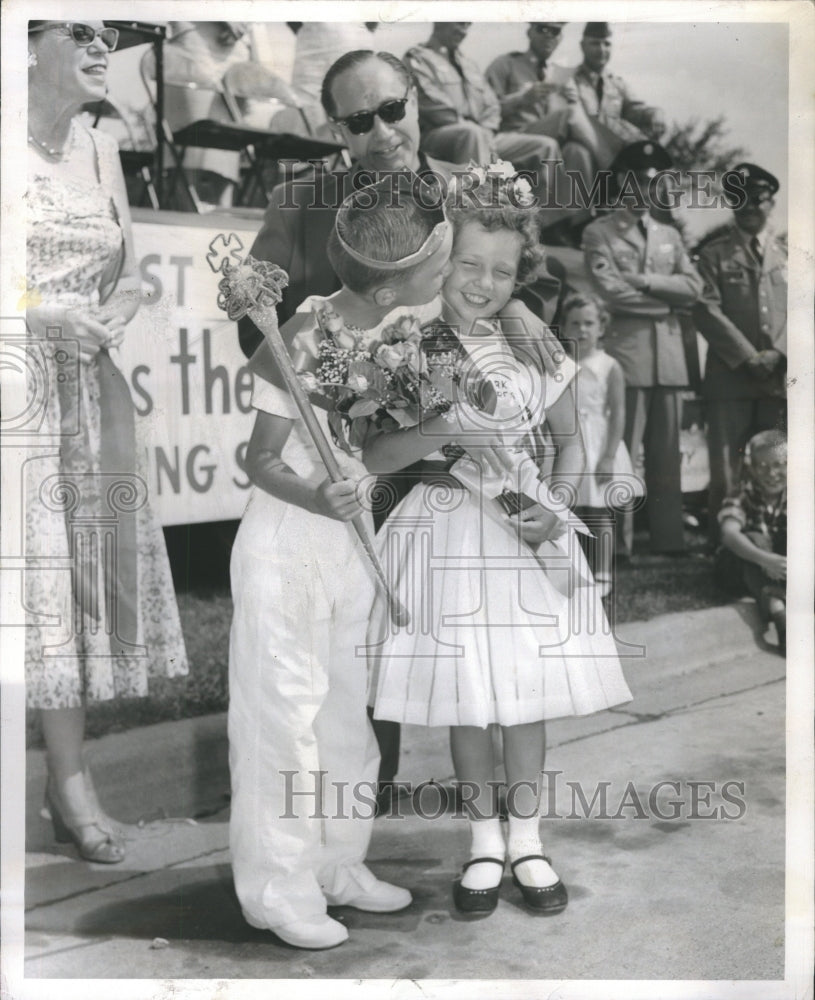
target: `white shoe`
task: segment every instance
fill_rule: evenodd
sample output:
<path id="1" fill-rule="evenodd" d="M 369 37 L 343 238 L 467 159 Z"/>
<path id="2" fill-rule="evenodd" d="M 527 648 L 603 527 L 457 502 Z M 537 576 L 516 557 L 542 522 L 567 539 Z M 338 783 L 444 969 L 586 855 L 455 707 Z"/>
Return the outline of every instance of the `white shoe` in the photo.
<path id="1" fill-rule="evenodd" d="M 281 925 L 275 925 L 268 928 L 286 944 L 305 949 L 326 949 L 335 947 L 346 941 L 349 935 L 346 927 L 338 921 L 326 915 L 312 920 L 300 920 Z"/>
<path id="2" fill-rule="evenodd" d="M 410 905 L 412 901 L 412 895 L 408 890 L 376 879 L 372 876 L 373 881 L 364 888 L 348 892 L 340 896 L 325 895 L 329 905 L 340 905 L 349 906 L 363 911 L 379 913 L 386 913 L 399 911 Z"/>

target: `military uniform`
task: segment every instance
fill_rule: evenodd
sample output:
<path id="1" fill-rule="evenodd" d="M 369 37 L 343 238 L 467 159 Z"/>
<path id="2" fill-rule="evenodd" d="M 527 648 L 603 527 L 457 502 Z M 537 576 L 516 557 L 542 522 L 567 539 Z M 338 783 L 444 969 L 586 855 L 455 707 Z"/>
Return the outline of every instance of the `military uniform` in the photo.
<path id="1" fill-rule="evenodd" d="M 758 245 L 752 245 L 752 237 L 735 224 L 702 245 L 698 252 L 698 269 L 704 281 L 703 293 L 693 312 L 698 329 L 709 343 L 702 392 L 707 402 L 708 442 L 711 475 L 709 501 L 712 539 L 716 539 L 716 514 L 725 496 L 737 486 L 744 446 L 755 433 L 773 428 L 786 429 L 787 250 L 784 243 L 765 229 L 757 235 Z M 776 350 L 782 357 L 775 371 L 765 378 L 755 373 L 744 363 L 761 351 Z"/>
<path id="2" fill-rule="evenodd" d="M 571 78 L 572 73 L 570 69 L 551 63 L 541 65 L 534 52 L 529 50 L 522 52 L 509 52 L 498 57 L 488 66 L 486 78 L 501 103 L 501 127 L 502 131 L 537 132 L 558 139 L 565 138 L 568 130 L 568 111 L 563 102 L 576 103 L 577 93 Z M 551 97 L 531 103 L 522 99 L 524 93 L 531 85 L 541 81 L 558 85 L 563 89 L 556 100 Z"/>
<path id="3" fill-rule="evenodd" d="M 419 116 L 423 148 L 433 155 L 455 162 L 489 163 L 493 153 L 512 162 L 516 167 L 540 172 L 541 160 L 559 160 L 562 154 L 556 140 L 546 135 L 525 134 L 518 132 L 498 132 L 501 116 L 500 102 L 477 64 L 459 52 L 452 54 L 445 49 L 439 50 L 428 44 L 413 47 L 403 57 L 417 81 L 419 97 Z M 542 179 L 538 195 L 545 199 L 545 185 Z"/>
<path id="4" fill-rule="evenodd" d="M 580 175 L 588 191 L 599 170 L 607 168 L 614 158 L 625 146 L 647 140 L 646 132 L 651 130 L 660 111 L 635 98 L 623 78 L 606 70 L 595 71 L 584 61 L 574 72 L 572 83 L 576 90 L 580 114 L 573 114 L 568 136 L 562 143 L 565 168 L 568 172 Z M 611 37 L 611 30 L 606 22 L 588 22 L 582 38 L 606 39 Z M 575 217 L 580 221 L 585 221 L 589 214 L 588 206 Z"/>
<path id="5" fill-rule="evenodd" d="M 702 281 L 688 258 L 677 230 L 647 217 L 640 220 L 623 207 L 587 226 L 583 235 L 586 268 L 593 285 L 611 313 L 611 322 L 603 340 L 604 349 L 622 365 L 626 383 L 626 405 L 625 442 L 634 461 L 642 443 L 644 447 L 647 503 L 652 548 L 657 551 L 677 551 L 683 549 L 679 437 L 681 410 L 681 392 L 689 383 L 680 323 L 675 309 L 692 306 L 702 290 Z M 648 276 L 648 290 L 638 291 L 624 279 L 625 274 L 640 274 Z M 620 541 L 626 554 L 631 552 L 633 525 L 628 517 Z"/>
<path id="6" fill-rule="evenodd" d="M 628 86 L 621 77 L 610 72 L 594 73 L 583 63 L 575 72 L 573 80 L 581 103 L 588 117 L 599 121 L 618 138 L 620 146 L 644 139 L 642 129 L 649 127 L 655 110 L 633 97 Z"/>

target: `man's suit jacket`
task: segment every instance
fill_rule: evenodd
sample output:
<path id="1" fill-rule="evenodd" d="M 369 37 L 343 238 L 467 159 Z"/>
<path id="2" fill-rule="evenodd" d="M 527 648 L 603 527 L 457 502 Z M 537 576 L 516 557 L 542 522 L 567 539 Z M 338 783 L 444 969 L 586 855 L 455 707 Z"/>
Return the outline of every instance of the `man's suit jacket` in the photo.
<path id="1" fill-rule="evenodd" d="M 648 238 L 641 233 L 635 217 L 625 209 L 618 209 L 586 226 L 583 236 L 586 269 L 593 285 L 611 313 L 611 321 L 603 342 L 604 349 L 621 364 L 628 387 L 670 386 L 683 387 L 688 385 L 688 373 L 680 324 L 675 308 L 691 308 L 702 292 L 702 280 L 691 264 L 677 230 L 648 217 L 644 219 Z M 635 289 L 623 278 L 624 274 L 640 274 L 649 273 L 650 294 Z"/>
<path id="2" fill-rule="evenodd" d="M 704 282 L 702 297 L 694 308 L 693 315 L 699 330 L 709 344 L 703 384 L 704 396 L 717 399 L 753 399 L 784 394 L 784 369 L 771 379 L 759 379 L 743 367 L 743 363 L 758 351 L 772 348 L 787 356 L 787 250 L 783 243 L 771 235 L 766 239 L 762 261 L 749 248 L 748 239 L 734 223 L 728 230 L 704 243 L 698 253 L 697 265 Z"/>
<path id="3" fill-rule="evenodd" d="M 362 168 L 335 172 L 317 171 L 278 186 L 273 190 L 261 227 L 250 252 L 256 259 L 272 261 L 288 272 L 289 281 L 277 310 L 281 326 L 293 315 L 302 301 L 309 295 L 327 296 L 338 290 L 340 284 L 330 265 L 326 250 L 336 215 L 343 198 L 353 191 L 353 176 Z M 239 325 L 241 348 L 250 357 L 263 338 L 248 316 Z M 452 164 L 426 157 L 427 168 L 448 181 L 455 168 Z"/>

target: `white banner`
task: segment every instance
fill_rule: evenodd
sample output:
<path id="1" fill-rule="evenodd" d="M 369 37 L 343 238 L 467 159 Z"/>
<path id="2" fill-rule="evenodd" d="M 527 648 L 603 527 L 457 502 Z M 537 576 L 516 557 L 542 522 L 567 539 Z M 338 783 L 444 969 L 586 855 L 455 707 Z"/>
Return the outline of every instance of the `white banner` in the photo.
<path id="1" fill-rule="evenodd" d="M 117 361 L 130 385 L 145 453 L 151 506 L 164 525 L 191 523 L 240 518 L 247 499 L 249 484 L 243 468 L 243 459 L 253 423 L 251 404 L 252 377 L 238 342 L 237 326 L 216 305 L 219 275 L 212 272 L 206 260 L 211 240 L 220 232 L 237 232 L 248 252 L 259 224 L 221 215 L 185 224 L 183 215 L 154 215 L 163 222 L 134 222 L 135 247 L 144 282 L 152 287 L 152 293 L 129 326 Z"/>

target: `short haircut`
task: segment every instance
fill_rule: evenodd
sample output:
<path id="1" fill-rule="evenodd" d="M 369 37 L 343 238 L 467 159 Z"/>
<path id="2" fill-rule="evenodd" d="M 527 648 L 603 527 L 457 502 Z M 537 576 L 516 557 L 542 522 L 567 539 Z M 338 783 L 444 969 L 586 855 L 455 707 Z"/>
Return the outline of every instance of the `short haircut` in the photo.
<path id="1" fill-rule="evenodd" d="M 756 434 L 747 442 L 747 448 L 751 457 L 755 455 L 756 452 L 772 450 L 778 448 L 787 448 L 787 438 L 784 432 L 776 429 L 770 429 Z"/>
<path id="2" fill-rule="evenodd" d="M 593 306 L 596 310 L 601 324 L 605 330 L 610 320 L 610 313 L 601 299 L 594 294 L 581 292 L 576 292 L 568 295 L 561 308 L 561 322 L 564 323 L 571 312 L 577 309 Z"/>
<path id="3" fill-rule="evenodd" d="M 414 266 L 399 270 L 379 269 L 356 260 L 345 252 L 337 236 L 337 226 L 341 226 L 343 240 L 354 249 L 376 260 L 391 262 L 402 260 L 421 248 L 442 217 L 440 210 L 426 209 L 408 196 L 395 202 L 390 199 L 391 189 L 386 180 L 362 189 L 354 195 L 349 206 L 343 208 L 340 219 L 336 220 L 327 244 L 327 255 L 333 269 L 344 286 L 357 293 L 365 293 L 377 288 L 409 280 L 417 268 L 427 262 L 426 256 Z M 380 197 L 371 197 L 372 189 L 379 189 Z"/>
<path id="4" fill-rule="evenodd" d="M 353 50 L 338 58 L 329 68 L 324 77 L 321 88 L 321 103 L 324 110 L 329 117 L 334 117 L 336 113 L 336 105 L 333 94 L 333 86 L 335 81 L 340 75 L 373 59 L 377 59 L 389 66 L 403 81 L 407 89 L 415 84 L 412 73 L 404 63 L 393 54 L 385 51 L 377 52 L 370 50 Z"/>
<path id="5" fill-rule="evenodd" d="M 476 222 L 489 232 L 507 230 L 518 233 L 522 238 L 521 252 L 515 284 L 520 286 L 531 282 L 544 268 L 545 252 L 540 243 L 540 226 L 535 208 L 514 205 L 504 191 L 498 191 L 494 203 L 486 207 L 476 202 L 462 204 L 460 199 L 452 198 L 448 200 L 447 213 L 454 225 L 454 243 L 460 229 L 466 222 Z"/>

